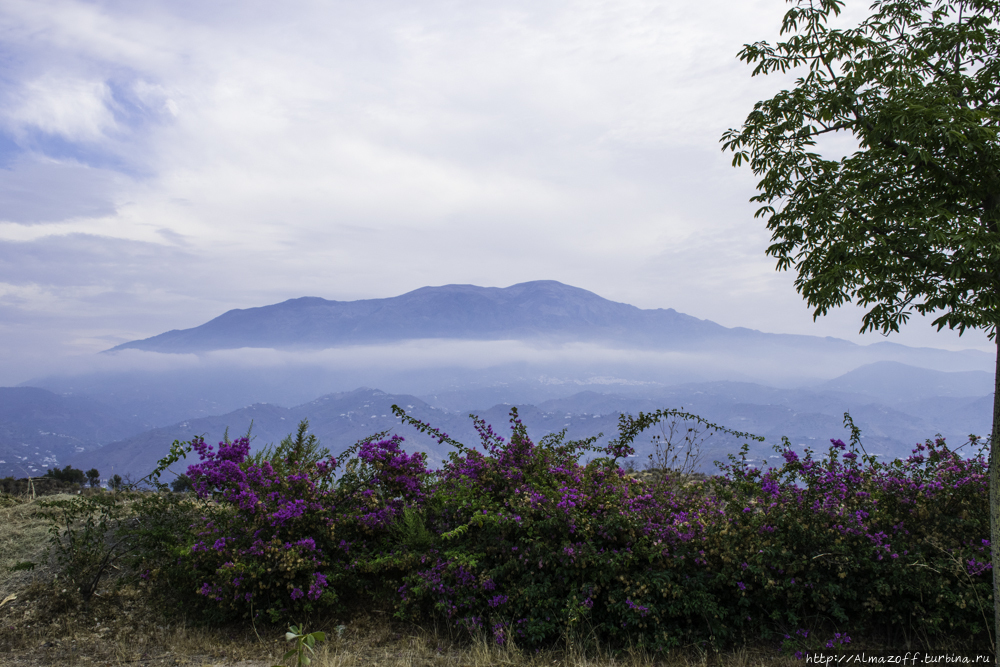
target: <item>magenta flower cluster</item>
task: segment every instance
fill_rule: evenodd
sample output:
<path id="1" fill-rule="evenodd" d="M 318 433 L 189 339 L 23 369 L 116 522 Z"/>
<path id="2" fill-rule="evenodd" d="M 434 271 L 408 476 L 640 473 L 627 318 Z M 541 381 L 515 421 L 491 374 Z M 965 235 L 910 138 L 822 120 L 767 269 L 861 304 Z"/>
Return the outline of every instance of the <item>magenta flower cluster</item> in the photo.
<path id="1" fill-rule="evenodd" d="M 198 454 L 200 461 L 186 470 L 198 497 L 204 501 L 205 516 L 191 528 L 191 543 L 184 552 L 183 565 L 196 575 L 195 594 L 221 608 L 224 616 L 260 616 L 276 622 L 300 612 L 335 603 L 338 597 L 331 584 L 339 569 L 351 568 L 345 561 L 354 543 L 338 537 L 341 530 L 350 538 L 352 529 L 387 530 L 405 508 L 423 501 L 426 472 L 423 454 L 407 454 L 400 449 L 401 437 L 363 441 L 357 445 L 357 464 L 333 485 L 340 464 L 334 456 L 315 461 L 284 460 L 278 466 L 269 461 L 255 463 L 249 459 L 250 444 L 247 438 L 219 443 L 217 450 L 198 437 L 190 443 L 190 450 Z"/>

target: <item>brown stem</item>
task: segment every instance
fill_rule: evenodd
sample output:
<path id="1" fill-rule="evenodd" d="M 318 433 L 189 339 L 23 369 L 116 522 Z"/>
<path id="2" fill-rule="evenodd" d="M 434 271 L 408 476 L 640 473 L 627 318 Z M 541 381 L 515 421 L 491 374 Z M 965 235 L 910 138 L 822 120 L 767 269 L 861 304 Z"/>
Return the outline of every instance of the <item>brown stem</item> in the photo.
<path id="1" fill-rule="evenodd" d="M 990 443 L 989 482 L 990 530 L 991 540 L 991 557 L 993 577 L 994 638 L 1000 637 L 1000 588 L 1000 330 L 995 337 L 997 348 L 997 356 L 995 374 L 995 387 L 993 413 L 993 423 Z M 991 639 L 994 651 L 996 654 L 996 642 Z"/>

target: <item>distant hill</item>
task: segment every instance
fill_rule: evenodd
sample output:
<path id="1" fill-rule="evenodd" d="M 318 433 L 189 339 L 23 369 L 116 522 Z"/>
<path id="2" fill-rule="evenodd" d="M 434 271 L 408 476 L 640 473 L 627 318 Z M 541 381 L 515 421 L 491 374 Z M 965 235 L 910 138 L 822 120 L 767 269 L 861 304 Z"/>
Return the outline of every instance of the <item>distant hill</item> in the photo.
<path id="1" fill-rule="evenodd" d="M 68 459 L 76 453 L 97 448 L 149 427 L 140 420 L 124 418 L 108 406 L 86 397 L 62 396 L 46 390 L 32 387 L 2 387 L 0 391 L 0 476 L 25 476 L 29 474 L 43 474 L 46 468 Z"/>
<path id="2" fill-rule="evenodd" d="M 165 456 L 174 440 L 189 441 L 196 436 L 203 436 L 211 445 L 221 441 L 227 431 L 230 438 L 235 439 L 251 431 L 254 450 L 279 441 L 296 430 L 298 423 L 303 419 L 310 420 L 310 432 L 319 436 L 322 444 L 336 454 L 360 439 L 385 430 L 396 430 L 408 439 L 407 449 L 427 452 L 435 466 L 441 462 L 442 450 L 431 445 L 436 442 L 410 428 L 402 428 L 390 409 L 393 404 L 400 404 L 417 417 L 438 424 L 455 423 L 456 416 L 434 408 L 413 396 L 387 394 L 379 390 L 363 388 L 354 391 L 327 395 L 305 404 L 291 408 L 265 404 L 255 404 L 223 415 L 186 420 L 180 423 L 139 433 L 95 451 L 82 452 L 66 461 L 76 467 L 96 467 L 106 475 L 118 473 L 138 479 L 154 469 L 159 459 Z M 188 464 L 197 463 L 197 458 L 179 463 L 173 472 L 183 472 Z"/>
<path id="3" fill-rule="evenodd" d="M 891 361 L 882 361 L 863 366 L 825 383 L 821 386 L 827 390 L 855 393 L 895 401 L 909 401 L 932 397 L 977 397 L 994 393 L 994 378 L 992 374 L 982 371 L 944 372 L 914 367 Z"/>
<path id="4" fill-rule="evenodd" d="M 915 444 L 942 432 L 953 446 L 962 444 L 971 431 L 983 435 L 989 432 L 992 409 L 991 396 L 919 398 L 905 402 L 827 389 L 778 389 L 751 383 L 709 382 L 647 389 L 642 396 L 585 391 L 555 399 L 516 403 L 523 422 L 534 439 L 565 428 L 569 438 L 585 438 L 603 432 L 603 443 L 617 434 L 618 414 L 679 407 L 729 428 L 767 437 L 766 445 L 751 443 L 750 456 L 764 466 L 773 454 L 771 447 L 786 435 L 795 446 L 825 451 L 831 438 L 847 438 L 842 415 L 848 410 L 862 431 L 867 451 L 889 457 L 906 456 Z M 388 430 L 406 437 L 405 449 L 424 451 L 435 468 L 448 456 L 449 448 L 399 423 L 389 408 L 395 403 L 468 445 L 479 443 L 468 412 L 479 414 L 504 435 L 510 404 L 460 408 L 455 393 L 446 397 L 445 407 L 432 396 L 392 395 L 373 388 L 330 394 L 292 408 L 258 403 L 220 416 L 203 417 L 136 434 L 101 448 L 78 453 L 65 461 L 79 468 L 96 467 L 104 473 L 120 472 L 138 478 L 148 473 L 168 450 L 171 442 L 203 435 L 211 443 L 219 442 L 227 428 L 231 438 L 244 434 L 252 422 L 255 448 L 277 441 L 293 431 L 301 418 L 309 419 L 311 430 L 334 454 L 372 433 Z M 718 434 L 707 440 L 702 458 L 702 470 L 714 471 L 713 460 L 725 461 L 744 441 Z M 640 466 L 651 451 L 650 434 L 636 442 Z M 922 369 L 903 368 L 894 370 L 913 374 Z M 186 461 L 175 469 L 178 473 L 193 461 Z"/>
<path id="5" fill-rule="evenodd" d="M 717 324 L 685 315 L 671 309 L 642 310 L 631 305 L 610 301 L 591 292 L 554 281 L 534 281 L 503 288 L 451 285 L 421 288 L 397 297 L 343 302 L 307 296 L 264 307 L 232 310 L 196 328 L 170 331 L 150 338 L 121 344 L 109 351 L 128 349 L 173 353 L 185 353 L 248 347 L 287 349 L 317 349 L 353 344 L 372 344 L 431 338 L 475 340 L 527 339 L 553 337 L 574 340 L 620 341 L 646 345 L 684 344 L 726 335 L 729 330 Z"/>

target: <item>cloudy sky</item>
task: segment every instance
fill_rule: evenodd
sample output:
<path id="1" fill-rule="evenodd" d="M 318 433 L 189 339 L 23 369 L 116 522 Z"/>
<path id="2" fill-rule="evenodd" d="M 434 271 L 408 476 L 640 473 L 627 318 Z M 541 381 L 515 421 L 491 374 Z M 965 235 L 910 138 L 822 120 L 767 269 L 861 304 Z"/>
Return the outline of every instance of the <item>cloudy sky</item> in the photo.
<path id="1" fill-rule="evenodd" d="M 756 78 L 734 57 L 744 42 L 775 38 L 786 4 L 778 0 L 549 0 L 474 1 L 418 0 L 240 2 L 5 0 L 0 7 L 0 370 L 0 384 L 15 383 L 122 342 L 199 324 L 231 308 L 257 306 L 305 295 L 344 300 L 392 296 L 426 285 L 457 283 L 503 286 L 534 279 L 556 279 L 641 308 L 669 307 L 727 325 L 877 342 L 879 335 L 858 336 L 860 312 L 850 307 L 816 322 L 791 285 L 793 276 L 775 273 L 762 223 L 753 219 L 753 175 L 733 168 L 717 142 L 724 129 L 740 125 L 753 103 L 779 90 L 781 79 Z M 985 336 L 938 334 L 924 321 L 891 339 L 905 344 L 990 349 Z M 868 2 L 849 2 L 845 23 L 864 15 Z"/>

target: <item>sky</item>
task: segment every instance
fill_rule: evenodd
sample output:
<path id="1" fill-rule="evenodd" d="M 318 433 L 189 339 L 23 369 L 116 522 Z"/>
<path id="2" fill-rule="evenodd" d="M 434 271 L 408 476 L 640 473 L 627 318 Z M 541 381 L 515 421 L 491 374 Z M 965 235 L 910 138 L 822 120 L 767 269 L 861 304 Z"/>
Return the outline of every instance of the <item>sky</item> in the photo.
<path id="1" fill-rule="evenodd" d="M 763 222 L 753 218 L 754 175 L 720 150 L 720 134 L 740 125 L 754 104 L 788 85 L 789 78 L 750 77 L 751 68 L 735 58 L 743 43 L 775 39 L 787 4 L 778 0 L 649 1 L 645 0 L 518 0 L 498 2 L 423 0 L 240 2 L 7 0 L 0 4 L 0 385 L 22 382 L 126 341 L 200 324 L 230 309 L 264 305 L 306 295 L 341 300 L 394 296 L 427 285 L 459 283 L 503 287 L 528 280 L 553 279 L 644 308 L 671 308 L 728 326 L 846 338 L 863 344 L 885 340 L 880 334 L 859 335 L 861 310 L 848 306 L 815 322 L 787 273 L 776 273 Z M 992 350 L 984 334 L 940 332 L 918 319 L 887 340 L 919 346 Z M 841 23 L 850 25 L 866 15 L 868 2 L 848 1 Z"/>

